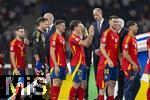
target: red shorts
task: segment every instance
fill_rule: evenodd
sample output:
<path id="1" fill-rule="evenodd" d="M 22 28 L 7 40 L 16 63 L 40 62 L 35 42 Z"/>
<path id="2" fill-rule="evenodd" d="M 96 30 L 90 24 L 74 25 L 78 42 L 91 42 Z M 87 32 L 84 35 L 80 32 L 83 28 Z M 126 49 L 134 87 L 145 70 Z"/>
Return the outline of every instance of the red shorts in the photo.
<path id="1" fill-rule="evenodd" d="M 103 89 L 104 87 L 104 70 L 99 70 L 97 71 L 96 80 L 96 84 L 99 89 Z"/>

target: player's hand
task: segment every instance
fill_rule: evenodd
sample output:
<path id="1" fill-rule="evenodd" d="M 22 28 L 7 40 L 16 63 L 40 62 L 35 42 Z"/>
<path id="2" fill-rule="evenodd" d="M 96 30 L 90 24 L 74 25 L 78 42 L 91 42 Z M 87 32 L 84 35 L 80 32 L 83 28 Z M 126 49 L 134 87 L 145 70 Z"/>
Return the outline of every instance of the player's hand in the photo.
<path id="1" fill-rule="evenodd" d="M 30 42 L 29 41 L 26 37 L 24 40 L 24 43 L 27 45 L 29 45 Z"/>
<path id="2" fill-rule="evenodd" d="M 111 66 L 111 68 L 115 66 L 114 65 L 112 61 L 113 60 L 108 60 L 108 64 L 110 68 Z"/>
<path id="3" fill-rule="evenodd" d="M 37 61 L 36 62 L 36 71 L 39 72 L 42 70 L 42 64 L 39 60 Z"/>
<path id="4" fill-rule="evenodd" d="M 20 75 L 20 71 L 19 73 L 18 69 L 14 69 L 14 74 L 16 75 Z"/>
<path id="5" fill-rule="evenodd" d="M 132 67 L 132 68 L 134 71 L 138 71 L 138 67 L 135 63 Z"/>
<path id="6" fill-rule="evenodd" d="M 89 31 L 89 35 L 95 36 L 94 35 L 94 27 L 95 26 L 91 25 L 88 30 Z"/>
<path id="7" fill-rule="evenodd" d="M 58 66 L 55 66 L 54 70 L 57 77 L 59 74 L 59 72 L 60 70 Z"/>
<path id="8" fill-rule="evenodd" d="M 100 49 L 97 49 L 93 52 L 98 56 L 100 55 Z"/>
<path id="9" fill-rule="evenodd" d="M 46 74 L 50 72 L 50 68 L 49 65 L 45 63 L 45 69 L 46 67 L 45 71 L 46 69 Z"/>
<path id="10" fill-rule="evenodd" d="M 134 76 L 130 76 L 130 80 L 134 80 Z"/>

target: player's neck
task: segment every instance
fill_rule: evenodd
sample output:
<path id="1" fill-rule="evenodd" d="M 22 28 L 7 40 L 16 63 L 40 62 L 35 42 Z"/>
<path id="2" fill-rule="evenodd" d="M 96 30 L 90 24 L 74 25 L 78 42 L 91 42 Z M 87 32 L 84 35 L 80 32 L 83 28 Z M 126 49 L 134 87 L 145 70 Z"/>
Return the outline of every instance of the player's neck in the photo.
<path id="1" fill-rule="evenodd" d="M 40 27 L 38 27 L 38 29 L 39 31 L 44 32 L 44 30 Z"/>
<path id="2" fill-rule="evenodd" d="M 20 41 L 24 41 L 22 39 L 17 36 L 16 39 Z"/>
<path id="3" fill-rule="evenodd" d="M 60 35 L 62 35 L 62 31 L 61 33 L 60 31 L 56 29 L 56 33 Z"/>
<path id="4" fill-rule="evenodd" d="M 129 34 L 131 37 L 135 37 L 134 33 L 130 31 L 129 30 Z"/>
<path id="5" fill-rule="evenodd" d="M 77 31 L 73 31 L 73 33 L 78 36 L 79 36 L 79 33 Z"/>
<path id="6" fill-rule="evenodd" d="M 114 28 L 110 27 L 110 28 L 114 33 L 118 33 L 117 32 Z"/>

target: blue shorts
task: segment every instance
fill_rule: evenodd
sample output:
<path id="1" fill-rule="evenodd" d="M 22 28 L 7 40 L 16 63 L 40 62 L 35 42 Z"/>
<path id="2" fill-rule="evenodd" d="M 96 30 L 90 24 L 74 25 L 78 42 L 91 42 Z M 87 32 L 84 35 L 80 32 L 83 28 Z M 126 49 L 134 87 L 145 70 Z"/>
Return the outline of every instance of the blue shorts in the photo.
<path id="1" fill-rule="evenodd" d="M 119 72 L 118 69 L 119 71 L 118 67 L 114 67 L 112 68 L 107 65 L 106 66 L 104 70 L 104 81 L 106 82 L 111 80 L 116 81 L 117 81 Z"/>
<path id="2" fill-rule="evenodd" d="M 80 65 L 80 66 L 77 72 L 76 73 L 74 78 L 73 81 L 78 82 L 76 83 L 83 81 L 81 80 L 86 80 L 87 78 L 87 69 L 86 65 Z M 71 72 L 73 73 L 76 67 L 75 66 L 71 66 Z"/>
<path id="3" fill-rule="evenodd" d="M 67 74 L 66 70 L 66 66 L 65 68 L 63 67 L 59 67 L 59 71 L 60 70 L 57 77 L 56 73 L 55 75 L 54 69 L 51 70 L 53 70 L 50 76 L 51 76 L 52 79 L 59 78 L 61 80 L 65 80 L 66 78 L 66 72 Z"/>

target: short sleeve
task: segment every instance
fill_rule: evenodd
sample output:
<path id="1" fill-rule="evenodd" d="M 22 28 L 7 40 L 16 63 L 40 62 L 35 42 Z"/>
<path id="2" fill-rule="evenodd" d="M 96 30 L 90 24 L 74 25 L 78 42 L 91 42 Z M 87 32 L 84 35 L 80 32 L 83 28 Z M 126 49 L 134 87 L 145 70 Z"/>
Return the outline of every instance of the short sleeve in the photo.
<path id="1" fill-rule="evenodd" d="M 130 37 L 128 37 L 124 39 L 122 47 L 124 51 L 125 50 L 128 51 L 129 50 L 130 42 Z"/>
<path id="2" fill-rule="evenodd" d="M 10 52 L 15 52 L 15 46 L 12 42 L 10 45 Z"/>
<path id="3" fill-rule="evenodd" d="M 71 42 L 79 45 L 79 43 L 81 39 L 82 38 L 72 35 L 70 41 Z"/>
<path id="4" fill-rule="evenodd" d="M 56 47 L 57 41 L 57 36 L 55 35 L 56 36 L 52 36 L 52 38 L 50 40 L 50 47 Z"/>
<path id="5" fill-rule="evenodd" d="M 100 41 L 101 39 L 101 43 L 106 44 L 107 44 L 108 38 L 108 33 L 106 32 L 105 31 L 102 35 Z"/>

